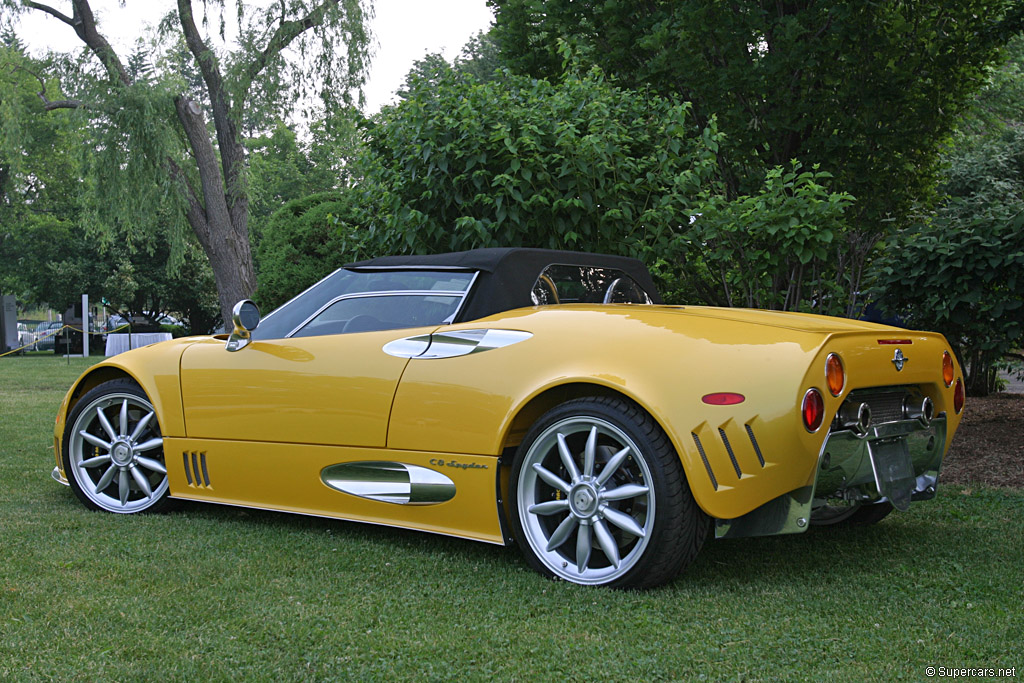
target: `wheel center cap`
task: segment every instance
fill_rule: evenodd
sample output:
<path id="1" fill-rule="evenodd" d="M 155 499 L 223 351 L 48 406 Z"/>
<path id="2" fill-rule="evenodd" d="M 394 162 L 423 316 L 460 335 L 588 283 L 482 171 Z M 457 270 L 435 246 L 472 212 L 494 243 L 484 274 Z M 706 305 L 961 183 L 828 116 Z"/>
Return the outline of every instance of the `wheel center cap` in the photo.
<path id="1" fill-rule="evenodd" d="M 580 484 L 571 491 L 569 496 L 570 506 L 573 513 L 578 517 L 590 517 L 596 512 L 598 501 L 598 497 L 593 487 L 587 484 Z"/>
<path id="2" fill-rule="evenodd" d="M 127 465 L 133 460 L 133 453 L 132 449 L 129 445 L 122 443 L 117 443 L 111 451 L 111 456 L 114 462 L 118 465 Z"/>

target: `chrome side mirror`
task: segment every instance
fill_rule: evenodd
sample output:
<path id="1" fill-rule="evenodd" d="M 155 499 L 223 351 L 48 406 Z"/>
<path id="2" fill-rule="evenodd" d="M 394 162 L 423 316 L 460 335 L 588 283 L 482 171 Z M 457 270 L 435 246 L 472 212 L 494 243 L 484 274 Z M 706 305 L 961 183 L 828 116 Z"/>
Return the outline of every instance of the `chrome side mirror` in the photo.
<path id="1" fill-rule="evenodd" d="M 237 351 L 248 345 L 251 340 L 251 332 L 257 328 L 260 321 L 260 313 L 256 304 L 252 300 L 244 299 L 235 304 L 232 310 L 233 330 L 230 334 L 226 346 L 227 351 Z"/>

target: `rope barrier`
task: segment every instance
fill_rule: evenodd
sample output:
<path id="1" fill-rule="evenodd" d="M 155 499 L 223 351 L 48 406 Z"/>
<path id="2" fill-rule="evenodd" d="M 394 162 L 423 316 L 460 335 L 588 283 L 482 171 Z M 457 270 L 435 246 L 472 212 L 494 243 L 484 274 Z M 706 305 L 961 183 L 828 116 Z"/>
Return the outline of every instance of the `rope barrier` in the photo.
<path id="1" fill-rule="evenodd" d="M 60 334 L 63 330 L 67 329 L 81 333 L 85 333 L 83 329 L 77 328 L 70 325 L 64 325 L 55 331 L 48 333 L 28 344 L 8 351 L 0 354 L 1 357 L 16 353 L 31 346 L 35 345 L 40 341 Z M 128 328 L 131 326 L 126 323 L 106 333 L 108 334 L 115 333 L 123 329 Z M 90 334 L 96 334 L 100 332 L 90 332 Z"/>

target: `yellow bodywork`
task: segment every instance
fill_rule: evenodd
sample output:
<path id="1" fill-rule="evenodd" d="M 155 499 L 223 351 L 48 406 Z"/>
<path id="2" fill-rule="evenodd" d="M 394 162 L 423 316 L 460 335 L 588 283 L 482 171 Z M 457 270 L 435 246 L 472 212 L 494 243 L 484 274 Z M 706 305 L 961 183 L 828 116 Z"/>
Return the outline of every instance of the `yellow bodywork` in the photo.
<path id="1" fill-rule="evenodd" d="M 950 348 L 943 336 L 836 318 L 749 310 L 639 305 L 568 305 L 519 309 L 458 325 L 252 342 L 238 353 L 225 351 L 223 338 L 200 337 L 177 340 L 116 356 L 89 370 L 68 393 L 56 422 L 58 454 L 65 418 L 79 396 L 105 379 L 132 376 L 151 397 L 162 430 L 171 496 L 408 527 L 499 543 L 507 541 L 502 495 L 509 457 L 531 424 L 547 410 L 571 397 L 618 394 L 637 402 L 660 424 L 677 450 L 697 503 L 711 518 L 736 519 L 775 498 L 812 483 L 829 422 L 849 392 L 859 388 L 912 385 L 934 402 L 935 413 L 947 415 L 947 450 L 960 419 L 953 409 L 953 389 L 942 382 L 942 354 Z M 432 505 L 399 505 L 357 497 L 324 485 L 319 473 L 333 464 L 376 460 L 407 463 L 440 471 L 454 482 L 457 493 L 449 501 Z M 528 332 L 533 336 L 508 346 L 451 358 L 427 359 L 390 356 L 381 347 L 394 340 L 437 331 L 496 329 Z M 800 403 L 809 388 L 817 388 L 825 398 L 826 422 L 815 434 L 803 428 Z M 825 357 L 839 353 L 846 371 L 846 386 L 837 398 L 825 387 Z M 188 479 L 192 454 L 203 454 L 210 483 Z M 737 405 L 708 405 L 701 397 L 721 391 L 744 395 Z M 907 361 L 901 372 L 894 365 L 892 339 L 900 339 Z"/>

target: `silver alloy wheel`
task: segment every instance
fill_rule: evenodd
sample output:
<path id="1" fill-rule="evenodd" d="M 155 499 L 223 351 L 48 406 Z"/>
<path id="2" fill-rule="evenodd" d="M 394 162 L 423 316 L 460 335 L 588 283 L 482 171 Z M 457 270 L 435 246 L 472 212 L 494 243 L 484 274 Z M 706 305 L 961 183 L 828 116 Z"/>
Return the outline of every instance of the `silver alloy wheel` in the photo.
<path id="1" fill-rule="evenodd" d="M 115 392 L 96 398 L 80 412 L 72 428 L 68 444 L 70 472 L 87 498 L 102 509 L 119 513 L 141 512 L 161 501 L 168 489 L 167 471 L 163 454 L 163 441 L 153 407 L 147 400 L 131 393 Z"/>
<path id="2" fill-rule="evenodd" d="M 556 422 L 542 432 L 529 448 L 520 471 L 517 493 L 519 515 L 525 537 L 535 555 L 554 574 L 571 582 L 585 584 L 607 584 L 627 574 L 642 557 L 650 539 L 655 519 L 655 495 L 650 468 L 635 443 L 619 428 L 607 421 L 591 416 L 575 416 Z"/>

